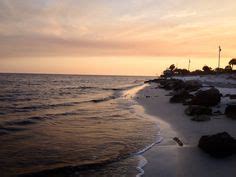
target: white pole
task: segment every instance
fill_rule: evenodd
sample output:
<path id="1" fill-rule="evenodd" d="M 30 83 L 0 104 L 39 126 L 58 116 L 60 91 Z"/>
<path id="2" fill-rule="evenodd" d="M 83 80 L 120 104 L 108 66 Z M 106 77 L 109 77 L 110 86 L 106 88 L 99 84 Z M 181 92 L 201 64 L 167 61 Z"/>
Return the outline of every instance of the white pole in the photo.
<path id="1" fill-rule="evenodd" d="M 219 45 L 219 50 L 218 63 L 218 68 L 220 68 L 220 60 L 221 54 L 220 56 L 221 52 L 221 47 Z"/>
<path id="2" fill-rule="evenodd" d="M 191 60 L 189 59 L 188 67 L 188 71 L 190 71 L 190 66 Z"/>

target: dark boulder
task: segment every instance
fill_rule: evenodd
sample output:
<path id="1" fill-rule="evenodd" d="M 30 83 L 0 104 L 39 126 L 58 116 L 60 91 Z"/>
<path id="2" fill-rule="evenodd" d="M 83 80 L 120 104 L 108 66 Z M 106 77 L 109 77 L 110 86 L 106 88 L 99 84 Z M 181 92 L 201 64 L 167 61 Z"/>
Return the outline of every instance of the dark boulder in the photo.
<path id="1" fill-rule="evenodd" d="M 185 84 L 184 81 L 180 80 L 175 80 L 175 82 L 173 82 L 173 84 L 172 89 L 176 91 L 181 90 L 183 89 Z"/>
<path id="2" fill-rule="evenodd" d="M 210 116 L 206 115 L 202 114 L 204 115 L 195 115 L 191 120 L 199 122 L 207 121 L 211 120 Z"/>
<path id="3" fill-rule="evenodd" d="M 236 152 L 236 140 L 232 137 L 226 132 L 222 132 L 214 135 L 210 135 L 202 136 L 199 141 L 198 147 L 200 148 L 207 153 L 214 157 L 221 158 L 223 158 L 231 155 Z"/>
<path id="4" fill-rule="evenodd" d="M 160 81 L 160 88 L 162 88 L 168 90 L 177 90 L 183 88 L 184 82 L 182 80 L 174 79 L 168 79 Z"/>
<path id="5" fill-rule="evenodd" d="M 174 94 L 170 99 L 170 103 L 184 103 L 185 101 L 186 100 L 192 98 L 193 95 L 189 94 L 190 93 L 185 90 L 181 90 L 174 93 Z"/>
<path id="6" fill-rule="evenodd" d="M 168 79 L 160 81 L 160 86 L 165 89 L 170 90 L 175 90 L 175 91 L 179 90 L 183 90 L 183 89 L 190 92 L 193 91 L 195 91 L 201 88 L 202 86 L 201 82 L 200 82 L 196 80 L 183 81 L 178 79 Z"/>
<path id="7" fill-rule="evenodd" d="M 236 94 L 227 94 L 223 96 L 225 97 L 229 97 L 231 99 L 236 99 Z"/>
<path id="8" fill-rule="evenodd" d="M 232 94 L 234 95 L 230 95 L 230 99 L 236 99 L 236 94 Z"/>
<path id="9" fill-rule="evenodd" d="M 236 105 L 228 105 L 225 110 L 225 115 L 228 117 L 236 120 Z"/>
<path id="10" fill-rule="evenodd" d="M 185 109 L 185 114 L 190 115 L 188 116 L 201 115 L 212 115 L 212 109 L 208 107 L 204 106 L 192 105 Z"/>
<path id="11" fill-rule="evenodd" d="M 156 79 L 155 79 L 144 81 L 144 83 L 159 83 L 164 80 L 166 80 L 162 78 L 158 78 Z"/>
<path id="12" fill-rule="evenodd" d="M 202 90 L 198 91 L 194 97 L 193 98 L 191 102 L 192 105 L 196 105 L 209 106 L 214 106 L 218 104 L 221 100 L 221 95 L 218 89 L 214 88 L 211 88 L 211 89 L 203 91 Z"/>
<path id="13" fill-rule="evenodd" d="M 202 85 L 200 81 L 194 80 L 188 80 L 190 81 L 186 81 L 184 84 L 185 91 L 186 90 L 187 90 L 191 92 L 192 91 L 196 91 L 202 87 Z"/>

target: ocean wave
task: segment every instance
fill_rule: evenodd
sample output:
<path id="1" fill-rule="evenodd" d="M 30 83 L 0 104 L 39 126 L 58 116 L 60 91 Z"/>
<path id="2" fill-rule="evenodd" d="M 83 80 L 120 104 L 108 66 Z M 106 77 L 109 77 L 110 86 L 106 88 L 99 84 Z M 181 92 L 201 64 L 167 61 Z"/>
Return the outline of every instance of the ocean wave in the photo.
<path id="1" fill-rule="evenodd" d="M 98 103 L 111 100 L 114 99 L 118 98 L 115 96 L 109 96 L 104 98 L 91 100 L 91 102 Z"/>
<path id="2" fill-rule="evenodd" d="M 139 163 L 136 168 L 139 173 L 135 176 L 138 177 L 140 177 L 144 175 L 145 172 L 143 168 L 144 168 L 144 166 L 148 163 L 147 159 L 143 156 L 142 155 L 142 154 L 150 149 L 157 144 L 161 143 L 163 139 L 163 138 L 159 136 L 159 138 L 153 143 L 147 146 L 143 149 L 136 153 L 136 155 L 137 155 L 139 159 Z"/>
<path id="3" fill-rule="evenodd" d="M 107 87 L 99 87 L 87 86 L 71 87 L 64 88 L 67 89 L 71 90 L 82 89 L 82 90 L 85 89 L 83 90 L 90 89 L 95 89 L 99 90 L 100 88 L 100 90 L 115 91 L 120 91 L 132 88 L 141 85 L 136 83 L 128 86 L 116 88 L 112 87 L 113 88 Z"/>
<path id="4" fill-rule="evenodd" d="M 113 95 L 101 98 L 88 100 L 81 101 L 67 102 L 63 103 L 47 104 L 32 105 L 28 106 L 16 107 L 12 106 L 7 108 L 12 109 L 12 112 L 28 112 L 44 109 L 53 109 L 61 107 L 67 107 L 74 106 L 85 103 L 98 103 L 102 102 L 107 101 L 118 98 L 121 95 L 117 94 L 113 94 Z"/>
<path id="5" fill-rule="evenodd" d="M 22 131 L 27 130 L 26 127 L 27 126 L 35 124 L 44 120 L 48 120 L 50 119 L 49 116 L 33 116 L 35 117 L 31 117 L 24 119 L 20 120 L 16 120 L 8 121 L 1 123 L 0 128 L 0 135 L 4 135 L 14 132 Z"/>
<path id="6" fill-rule="evenodd" d="M 143 168 L 148 162 L 144 156 L 140 155 L 138 156 L 139 158 L 139 163 L 137 167 L 136 168 L 138 172 L 139 170 L 139 172 L 136 176 L 136 177 L 140 177 L 144 175 L 145 171 L 144 172 Z"/>
<path id="7" fill-rule="evenodd" d="M 98 103 L 106 101 L 111 101 L 109 100 L 115 99 L 121 96 L 122 95 L 122 91 L 130 89 L 141 85 L 139 84 L 140 85 L 125 86 L 127 87 L 119 88 L 101 88 L 104 90 L 110 90 L 117 91 L 111 96 L 107 96 L 109 97 L 102 98 L 91 100 L 91 102 Z"/>
<path id="8" fill-rule="evenodd" d="M 26 130 L 26 128 L 18 127 L 10 127 L 2 126 L 1 124 L 0 129 L 1 134 L 0 132 L 0 134 L 4 135 L 9 133 L 10 132 L 16 132 Z"/>
<path id="9" fill-rule="evenodd" d="M 39 121 L 51 119 L 50 117 L 46 116 L 34 116 L 32 117 L 31 117 L 28 119 L 33 120 Z"/>
<path id="10" fill-rule="evenodd" d="M 103 90 L 107 90 L 116 91 L 120 91 L 124 89 L 122 88 L 100 88 Z"/>
<path id="11" fill-rule="evenodd" d="M 21 102 L 25 102 L 33 100 L 33 98 L 19 98 L 12 96 L 6 96 L 4 97 L 3 95 L 1 98 L 0 96 L 0 101 L 5 102 L 13 102 L 17 101 Z"/>
<path id="12" fill-rule="evenodd" d="M 163 139 L 163 137 L 158 137 L 158 139 L 154 142 L 147 146 L 143 149 L 136 153 L 136 155 L 140 155 L 147 151 L 157 144 L 161 143 Z"/>
<path id="13" fill-rule="evenodd" d="M 97 87 L 85 86 L 81 86 L 76 88 L 83 89 L 97 89 Z"/>
<path id="14" fill-rule="evenodd" d="M 7 108 L 10 110 L 10 113 L 21 112 L 29 112 L 38 110 L 53 109 L 61 107 L 66 107 L 75 106 L 79 104 L 81 104 L 86 102 L 88 101 L 82 101 L 80 102 L 71 102 L 61 103 L 51 104 L 47 104 L 43 105 L 45 104 L 33 105 L 27 106 L 17 107 L 13 107 L 13 106 Z"/>
<path id="15" fill-rule="evenodd" d="M 4 123 L 6 124 L 4 125 L 18 125 L 22 126 L 34 124 L 37 122 L 33 121 L 33 119 L 27 119 L 25 120 L 18 120 Z"/>
<path id="16" fill-rule="evenodd" d="M 0 130 L 12 131 L 17 130 L 25 130 L 21 128 L 19 128 L 20 125 L 20 127 L 24 126 L 23 127 L 39 123 L 43 121 L 50 120 L 54 119 L 59 118 L 62 116 L 70 116 L 82 114 L 78 111 L 72 111 L 70 112 L 66 112 L 54 114 L 47 114 L 40 116 L 34 116 L 23 119 L 17 120 L 8 121 L 4 122 L 0 125 Z M 13 127 L 12 129 L 12 126 L 16 126 L 18 127 Z M 0 134 L 1 136 L 1 132 Z"/>
<path id="17" fill-rule="evenodd" d="M 82 102 L 67 102 L 65 103 L 59 103 L 53 104 L 43 105 L 39 105 L 27 106 L 19 108 L 21 109 L 28 109 L 32 110 L 33 109 L 45 109 L 59 107 L 63 107 L 72 106 L 80 103 Z"/>
<path id="18" fill-rule="evenodd" d="M 85 171 L 93 169 L 93 170 L 97 170 L 102 168 L 105 167 L 105 166 L 118 161 L 121 159 L 115 158 L 113 159 L 103 160 L 103 161 L 91 163 L 79 165 L 77 166 L 65 166 L 51 169 L 47 169 L 42 171 L 25 174 L 21 174 L 17 176 L 20 177 L 46 177 L 50 176 L 54 177 L 59 176 L 63 177 L 72 176 L 79 176 L 79 172 Z"/>
<path id="19" fill-rule="evenodd" d="M 4 112 L 0 112 L 0 115 L 6 115 L 6 113 Z"/>
<path id="20" fill-rule="evenodd" d="M 134 154 L 130 153 L 125 153 L 121 155 L 121 154 L 113 158 L 102 160 L 99 162 L 95 162 L 79 165 L 73 165 L 58 167 L 47 169 L 41 171 L 23 174 L 18 175 L 18 177 L 45 177 L 52 176 L 52 177 L 56 176 L 60 176 L 64 177 L 69 176 L 79 176 L 80 173 L 85 172 L 91 170 L 99 170 L 107 166 L 120 161 L 137 155 L 139 158 L 139 163 L 137 167 L 136 168 L 139 172 L 140 173 L 136 175 L 136 177 L 140 177 L 145 174 L 144 173 L 143 167 L 148 163 L 146 159 L 139 153 L 144 153 L 144 150 L 142 150 L 137 153 Z M 126 144 L 125 144 L 121 142 L 111 142 L 109 143 L 103 144 L 102 146 L 106 146 L 111 144 L 110 143 L 115 144 L 113 143 L 124 146 L 124 149 L 127 149 Z M 159 143 L 158 141 L 154 143 L 151 145 Z M 150 148 L 145 148 L 145 151 L 149 149 Z M 159 142 L 161 142 L 161 138 L 160 140 Z"/>

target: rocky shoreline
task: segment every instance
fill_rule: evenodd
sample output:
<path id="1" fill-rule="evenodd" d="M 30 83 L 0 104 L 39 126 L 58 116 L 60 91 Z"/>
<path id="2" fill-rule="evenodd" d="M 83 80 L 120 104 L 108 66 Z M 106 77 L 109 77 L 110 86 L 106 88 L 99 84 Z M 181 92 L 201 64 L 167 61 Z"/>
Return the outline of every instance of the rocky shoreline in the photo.
<path id="1" fill-rule="evenodd" d="M 160 79 L 149 80 L 144 83 L 157 83 L 159 89 L 163 89 L 171 92 L 165 96 L 170 96 L 169 102 L 172 104 L 179 103 L 188 107 L 184 110 L 185 114 L 190 117 L 192 121 L 204 122 L 205 121 L 210 121 L 212 116 L 224 115 L 231 119 L 236 120 L 236 101 L 235 99 L 236 95 L 232 94 L 227 94 L 223 95 L 214 85 L 204 85 L 201 81 L 197 80 L 189 80 L 185 81 L 181 79 L 171 78 L 158 78 Z M 204 135 L 200 138 L 198 147 L 207 153 L 214 157 L 221 158 L 231 155 L 236 152 L 236 139 L 232 137 L 229 133 L 225 132 L 220 132 L 213 135 Z M 223 105 L 224 108 L 222 110 L 221 99 L 227 98 L 234 101 L 230 102 Z"/>

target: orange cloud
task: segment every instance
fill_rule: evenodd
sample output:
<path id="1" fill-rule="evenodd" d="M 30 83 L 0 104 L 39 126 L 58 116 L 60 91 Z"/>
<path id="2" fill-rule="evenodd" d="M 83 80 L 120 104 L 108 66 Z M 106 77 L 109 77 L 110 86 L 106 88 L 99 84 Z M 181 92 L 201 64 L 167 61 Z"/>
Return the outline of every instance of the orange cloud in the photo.
<path id="1" fill-rule="evenodd" d="M 197 1 L 173 0 L 149 0 L 145 1 L 141 0 L 112 1 L 106 0 L 95 0 L 91 1 L 83 0 L 71 0 L 58 2 L 51 0 L 32 0 L 28 1 L 8 0 L 1 0 L 0 5 L 0 60 L 5 63 L 8 58 L 17 58 L 22 61 L 22 58 L 48 58 L 43 62 L 50 63 L 55 60 L 53 58 L 58 57 L 66 63 L 66 58 L 80 58 L 79 61 L 82 62 L 81 58 L 90 57 L 100 59 L 104 57 L 128 58 L 142 58 L 143 62 L 149 58 L 155 58 L 161 62 L 166 58 L 171 62 L 178 58 L 189 58 L 210 59 L 216 56 L 218 45 L 222 46 L 222 55 L 226 58 L 230 58 L 235 57 L 236 23 L 236 1 L 232 0 L 228 0 L 224 3 L 218 0 L 212 1 L 201 0 Z"/>

